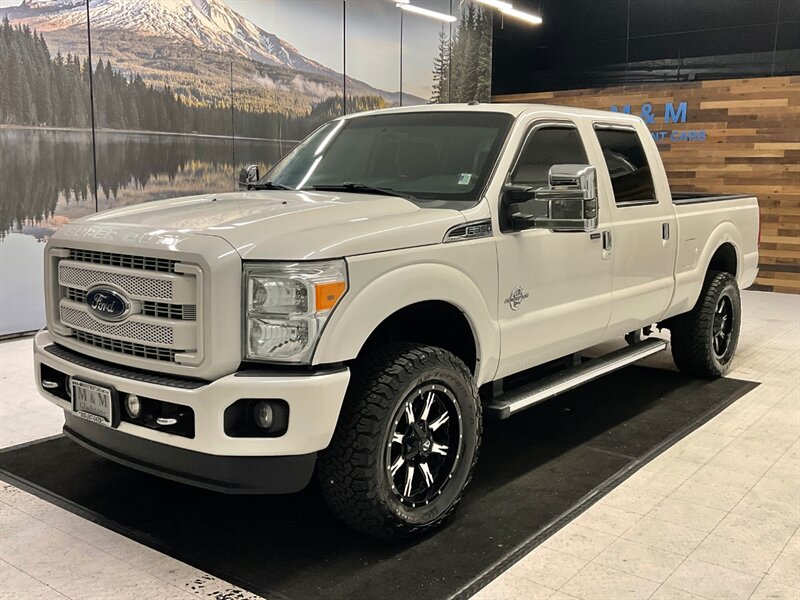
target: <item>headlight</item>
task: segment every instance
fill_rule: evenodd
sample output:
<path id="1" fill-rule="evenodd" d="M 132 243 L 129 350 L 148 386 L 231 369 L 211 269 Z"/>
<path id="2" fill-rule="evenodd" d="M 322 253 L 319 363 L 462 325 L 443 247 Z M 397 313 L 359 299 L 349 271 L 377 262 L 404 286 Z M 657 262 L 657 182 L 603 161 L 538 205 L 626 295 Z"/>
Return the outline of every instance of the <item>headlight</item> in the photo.
<path id="1" fill-rule="evenodd" d="M 244 353 L 246 359 L 308 364 L 326 320 L 347 289 L 346 265 L 342 260 L 309 263 L 286 263 L 246 264 L 244 269 L 245 293 Z"/>

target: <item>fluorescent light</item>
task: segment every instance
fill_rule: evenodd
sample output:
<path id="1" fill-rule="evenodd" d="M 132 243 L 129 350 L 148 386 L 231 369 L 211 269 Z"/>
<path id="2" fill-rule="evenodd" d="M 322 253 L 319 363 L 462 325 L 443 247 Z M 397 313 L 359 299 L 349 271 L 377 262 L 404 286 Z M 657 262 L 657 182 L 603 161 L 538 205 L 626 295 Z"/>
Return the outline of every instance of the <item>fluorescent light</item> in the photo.
<path id="1" fill-rule="evenodd" d="M 513 8 L 511 4 L 507 2 L 503 2 L 502 0 L 476 0 L 481 3 L 500 10 L 502 11 L 513 10 Z"/>
<path id="2" fill-rule="evenodd" d="M 409 3 L 398 2 L 396 6 L 404 10 L 446 22 L 454 22 L 457 20 L 455 16 L 437 12 L 416 6 Z"/>
<path id="3" fill-rule="evenodd" d="M 542 23 L 542 18 L 536 15 L 517 10 L 511 7 L 501 9 L 501 12 L 506 15 L 516 18 L 529 23 L 537 25 Z"/>

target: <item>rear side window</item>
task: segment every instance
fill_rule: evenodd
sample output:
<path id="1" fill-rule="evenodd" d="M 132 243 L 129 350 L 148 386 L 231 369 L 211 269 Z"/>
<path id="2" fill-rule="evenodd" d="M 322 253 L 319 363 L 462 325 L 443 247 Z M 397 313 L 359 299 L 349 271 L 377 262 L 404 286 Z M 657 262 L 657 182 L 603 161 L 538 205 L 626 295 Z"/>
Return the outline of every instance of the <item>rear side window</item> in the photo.
<path id="1" fill-rule="evenodd" d="M 596 132 L 611 179 L 616 205 L 621 206 L 631 206 L 657 203 L 652 175 L 644 150 L 638 135 L 635 131 L 631 130 L 597 127 Z"/>

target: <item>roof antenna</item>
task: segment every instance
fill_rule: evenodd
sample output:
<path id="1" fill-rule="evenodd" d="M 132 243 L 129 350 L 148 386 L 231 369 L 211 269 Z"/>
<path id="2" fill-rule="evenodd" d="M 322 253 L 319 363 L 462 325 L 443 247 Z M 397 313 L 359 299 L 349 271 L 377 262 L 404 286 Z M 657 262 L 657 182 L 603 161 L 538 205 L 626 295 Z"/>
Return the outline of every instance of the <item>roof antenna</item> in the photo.
<path id="1" fill-rule="evenodd" d="M 480 104 L 480 102 L 476 100 L 472 100 L 474 101 L 467 102 L 468 106 L 475 106 Z"/>

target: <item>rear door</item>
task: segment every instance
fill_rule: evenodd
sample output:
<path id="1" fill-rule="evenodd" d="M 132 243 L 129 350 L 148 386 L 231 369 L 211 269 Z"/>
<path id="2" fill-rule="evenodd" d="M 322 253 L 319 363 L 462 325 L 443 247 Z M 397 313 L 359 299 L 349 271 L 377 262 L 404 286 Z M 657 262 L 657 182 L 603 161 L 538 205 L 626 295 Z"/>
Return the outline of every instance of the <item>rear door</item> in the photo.
<path id="1" fill-rule="evenodd" d="M 601 194 L 608 197 L 611 216 L 611 244 L 613 255 L 613 303 L 609 325 L 608 337 L 628 332 L 656 322 L 665 312 L 673 294 L 674 280 L 676 221 L 674 208 L 665 186 L 655 185 L 654 180 L 665 181 L 666 177 L 657 150 L 646 129 L 641 133 L 632 125 L 595 122 L 594 130 L 605 164 L 598 167 L 598 184 Z M 643 145 L 641 134 L 648 137 Z"/>

